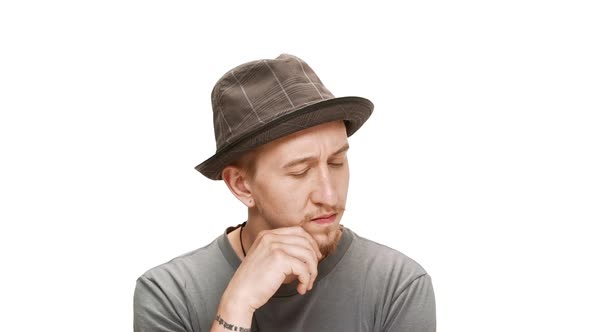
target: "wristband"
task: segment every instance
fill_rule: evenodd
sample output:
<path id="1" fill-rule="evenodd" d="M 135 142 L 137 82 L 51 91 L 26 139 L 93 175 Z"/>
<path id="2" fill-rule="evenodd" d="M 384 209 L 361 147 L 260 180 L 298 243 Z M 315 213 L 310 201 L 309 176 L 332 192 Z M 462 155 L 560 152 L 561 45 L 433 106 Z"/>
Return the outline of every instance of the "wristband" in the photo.
<path id="1" fill-rule="evenodd" d="M 224 329 L 225 329 L 232 331 L 245 332 L 249 332 L 252 330 L 249 328 L 239 327 L 229 323 L 223 320 L 220 315 L 217 315 L 215 319 L 219 324 L 219 325 L 223 325 Z"/>

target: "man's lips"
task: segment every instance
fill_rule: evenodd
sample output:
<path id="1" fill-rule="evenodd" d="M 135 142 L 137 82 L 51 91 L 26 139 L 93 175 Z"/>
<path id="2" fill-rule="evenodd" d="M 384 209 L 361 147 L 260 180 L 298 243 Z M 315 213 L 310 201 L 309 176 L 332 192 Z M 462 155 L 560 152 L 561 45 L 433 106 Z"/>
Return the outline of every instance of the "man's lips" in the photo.
<path id="1" fill-rule="evenodd" d="M 328 214 L 322 215 L 318 217 L 311 220 L 312 221 L 319 224 L 327 224 L 331 223 L 336 219 L 337 213 L 331 213 L 333 214 Z"/>

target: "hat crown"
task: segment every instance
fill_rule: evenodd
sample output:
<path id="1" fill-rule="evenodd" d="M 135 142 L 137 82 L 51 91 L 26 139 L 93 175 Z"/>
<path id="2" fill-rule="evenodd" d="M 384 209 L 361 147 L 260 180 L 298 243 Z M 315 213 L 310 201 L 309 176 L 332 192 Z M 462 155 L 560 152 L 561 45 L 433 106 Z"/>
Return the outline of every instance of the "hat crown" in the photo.
<path id="1" fill-rule="evenodd" d="M 319 78 L 307 63 L 293 55 L 282 54 L 275 59 L 266 59 L 249 62 L 236 67 L 224 74 L 215 85 L 211 94 L 217 152 L 222 149 L 268 123 L 313 103 L 334 98 L 333 94 L 325 87 Z"/>

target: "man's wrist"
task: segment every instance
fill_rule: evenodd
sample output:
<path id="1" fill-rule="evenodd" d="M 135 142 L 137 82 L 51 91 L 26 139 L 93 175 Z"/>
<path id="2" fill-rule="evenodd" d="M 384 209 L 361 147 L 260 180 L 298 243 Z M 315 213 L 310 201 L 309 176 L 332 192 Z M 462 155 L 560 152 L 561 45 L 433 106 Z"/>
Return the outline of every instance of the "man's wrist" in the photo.
<path id="1" fill-rule="evenodd" d="M 237 298 L 233 297 L 229 294 L 224 294 L 220 302 L 215 320 L 213 324 L 212 331 L 219 331 L 228 330 L 245 332 L 250 331 L 254 311 L 249 306 L 245 304 Z"/>
<path id="2" fill-rule="evenodd" d="M 222 295 L 219 306 L 219 309 L 223 308 L 231 312 L 241 316 L 247 316 L 251 317 L 254 313 L 256 309 L 250 305 L 250 302 L 246 295 L 239 292 L 231 291 L 229 289 Z"/>
<path id="3" fill-rule="evenodd" d="M 233 324 L 227 322 L 218 314 L 215 319 L 216 322 L 225 329 L 232 331 L 245 332 L 250 332 L 252 328 L 246 327 L 244 327 Z"/>

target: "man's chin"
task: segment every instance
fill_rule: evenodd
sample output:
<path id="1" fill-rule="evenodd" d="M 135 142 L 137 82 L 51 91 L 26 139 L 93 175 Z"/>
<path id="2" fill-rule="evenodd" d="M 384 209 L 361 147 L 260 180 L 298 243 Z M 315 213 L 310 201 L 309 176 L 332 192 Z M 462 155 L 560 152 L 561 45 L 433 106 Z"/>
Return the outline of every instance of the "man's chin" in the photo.
<path id="1" fill-rule="evenodd" d="M 341 231 L 338 227 L 338 229 L 332 231 L 327 234 L 322 233 L 316 234 L 311 233 L 312 237 L 317 241 L 320 251 L 324 257 L 325 257 L 332 253 L 336 250 L 338 244 L 341 236 Z"/>

